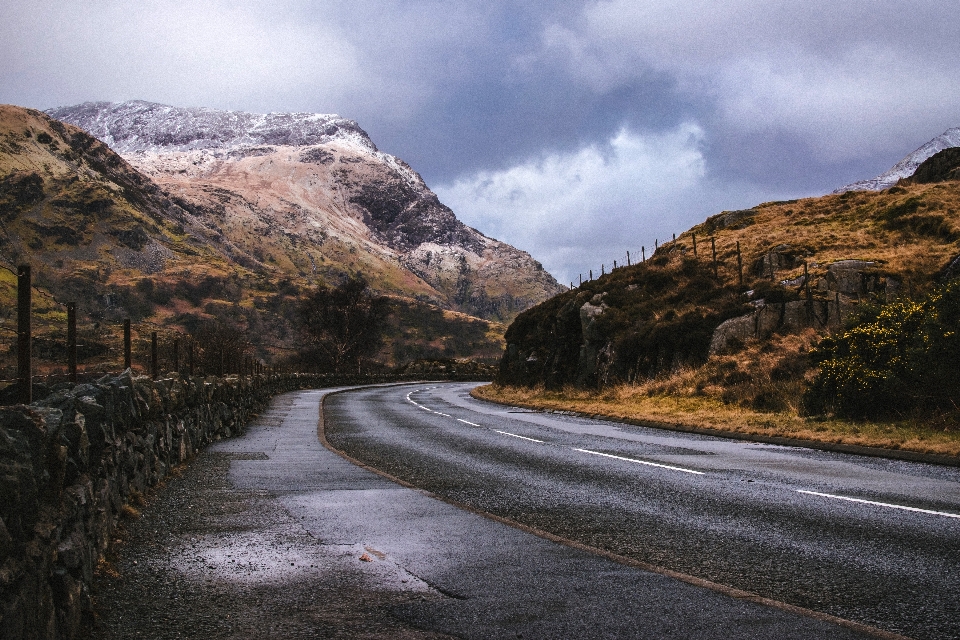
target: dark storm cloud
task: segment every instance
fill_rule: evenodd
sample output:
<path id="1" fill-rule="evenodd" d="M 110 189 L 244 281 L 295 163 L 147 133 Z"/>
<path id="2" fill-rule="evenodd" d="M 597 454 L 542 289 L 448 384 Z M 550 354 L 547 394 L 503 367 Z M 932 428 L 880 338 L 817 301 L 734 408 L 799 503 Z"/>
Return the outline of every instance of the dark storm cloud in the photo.
<path id="1" fill-rule="evenodd" d="M 358 120 L 383 150 L 408 160 L 468 223 L 530 251 L 562 279 L 694 223 L 719 209 L 748 206 L 761 200 L 817 194 L 886 169 L 905 154 L 960 120 L 960 23 L 950 2 L 812 1 L 731 0 L 723 2 L 611 0 L 599 2 L 284 2 L 153 0 L 24 3 L 0 0 L 0 101 L 41 108 L 93 100 L 145 99 L 172 104 L 263 111 L 330 111 Z"/>

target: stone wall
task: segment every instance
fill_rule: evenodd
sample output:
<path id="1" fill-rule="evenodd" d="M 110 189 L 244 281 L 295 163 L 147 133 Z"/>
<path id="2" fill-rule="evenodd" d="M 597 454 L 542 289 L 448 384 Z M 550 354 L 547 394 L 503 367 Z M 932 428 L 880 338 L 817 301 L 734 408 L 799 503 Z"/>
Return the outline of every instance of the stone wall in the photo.
<path id="1" fill-rule="evenodd" d="M 134 377 L 130 372 L 57 391 L 30 405 L 0 407 L 0 638 L 67 639 L 76 637 L 92 614 L 90 587 L 94 570 L 113 537 L 118 520 L 131 501 L 163 479 L 172 468 L 188 459 L 210 442 L 239 434 L 250 417 L 264 408 L 272 396 L 285 391 L 376 380 L 334 380 L 330 376 L 290 375 L 267 378 L 171 378 L 153 381 L 147 377 Z"/>

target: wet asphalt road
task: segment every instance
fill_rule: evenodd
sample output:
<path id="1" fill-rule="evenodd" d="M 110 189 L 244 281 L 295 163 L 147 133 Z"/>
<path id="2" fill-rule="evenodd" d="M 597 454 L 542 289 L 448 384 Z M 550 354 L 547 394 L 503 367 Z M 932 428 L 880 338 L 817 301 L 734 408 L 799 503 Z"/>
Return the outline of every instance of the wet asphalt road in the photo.
<path id="1" fill-rule="evenodd" d="M 366 463 L 447 499 L 597 548 L 802 607 L 918 638 L 960 638 L 960 516 L 960 470 L 956 469 L 662 431 L 566 416 L 509 409 L 469 398 L 470 384 L 434 384 L 360 390 L 329 397 L 326 406 L 326 434 L 332 445 Z M 598 606 L 629 607 L 640 597 L 664 602 L 665 614 L 690 616 L 666 590 L 649 592 L 650 585 L 618 585 L 591 595 L 589 587 L 604 583 L 595 576 L 574 586 Z M 434 576 L 431 583 L 453 594 L 448 611 L 466 608 L 471 599 L 457 595 L 457 573 Z M 799 637 L 840 637 L 849 632 L 835 628 L 828 633 L 801 630 Z M 756 637 L 782 636 L 789 623 L 776 632 L 766 626 Z M 703 634 L 695 622 L 686 637 Z M 730 637 L 716 629 L 703 637 Z M 708 597 L 701 606 L 716 606 Z M 457 633 L 456 625 L 442 630 Z"/>

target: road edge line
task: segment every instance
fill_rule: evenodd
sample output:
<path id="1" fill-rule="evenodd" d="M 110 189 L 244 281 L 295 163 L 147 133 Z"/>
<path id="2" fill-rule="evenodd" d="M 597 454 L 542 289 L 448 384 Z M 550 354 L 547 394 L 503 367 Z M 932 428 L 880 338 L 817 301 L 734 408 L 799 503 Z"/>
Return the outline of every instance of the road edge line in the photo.
<path id="1" fill-rule="evenodd" d="M 367 464 L 334 447 L 327 439 L 325 433 L 325 407 L 327 398 L 359 389 L 355 387 L 330 392 L 321 397 L 317 430 L 318 439 L 324 447 L 351 463 L 399 485 L 460 509 L 553 542 L 608 559 L 614 562 L 660 575 L 720 593 L 724 595 L 846 628 L 885 640 L 913 640 L 909 637 L 831 615 L 773 599 L 687 574 L 637 560 L 582 543 L 481 510 L 438 495 Z"/>
<path id="2" fill-rule="evenodd" d="M 503 402 L 474 395 L 472 389 L 470 394 L 473 399 L 499 406 L 516 407 L 543 413 L 560 414 L 583 418 L 602 420 L 619 424 L 669 431 L 697 434 L 721 438 L 819 450 L 828 452 L 849 454 L 954 467 L 960 467 L 960 457 L 897 449 L 890 449 L 851 444 L 835 443 L 778 436 L 770 436 L 703 427 L 690 426 L 673 423 L 623 417 L 598 413 L 593 414 L 571 410 L 558 410 L 546 408 L 533 403 L 515 402 Z"/>

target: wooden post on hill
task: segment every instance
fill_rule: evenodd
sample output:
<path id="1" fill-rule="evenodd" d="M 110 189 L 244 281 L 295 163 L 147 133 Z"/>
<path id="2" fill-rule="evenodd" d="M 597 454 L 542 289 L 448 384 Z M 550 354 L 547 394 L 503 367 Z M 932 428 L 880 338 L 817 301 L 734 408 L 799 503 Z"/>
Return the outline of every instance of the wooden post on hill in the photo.
<path id="1" fill-rule="evenodd" d="M 589 281 L 592 281 L 593 279 L 592 274 L 592 270 L 593 269 L 589 270 Z"/>
<path id="2" fill-rule="evenodd" d="M 158 340 L 156 330 L 151 333 L 151 377 L 155 380 L 159 378 Z"/>
<path id="3" fill-rule="evenodd" d="M 739 240 L 736 243 L 737 258 L 738 272 L 738 277 L 739 287 L 743 287 L 743 282 L 742 259 Z"/>
<path id="4" fill-rule="evenodd" d="M 72 384 L 77 382 L 77 345 L 76 322 L 76 304 L 72 302 L 67 303 L 67 355 L 69 380 Z"/>
<path id="5" fill-rule="evenodd" d="M 628 267 L 631 266 L 631 260 L 630 253 L 631 252 L 627 251 L 627 259 Z"/>
<path id="6" fill-rule="evenodd" d="M 32 337 L 31 316 L 32 298 L 31 267 L 27 265 L 19 265 L 17 275 L 17 338 L 19 397 L 19 403 L 29 405 L 32 401 Z"/>
<path id="7" fill-rule="evenodd" d="M 174 338 L 173 343 L 173 371 L 179 374 L 180 370 L 179 351 L 180 353 L 179 342 L 179 338 Z"/>
<path id="8" fill-rule="evenodd" d="M 674 232 L 672 235 L 673 240 L 672 240 L 674 244 L 676 241 L 676 235 Z"/>
<path id="9" fill-rule="evenodd" d="M 693 232 L 692 237 L 693 254 L 696 259 L 697 256 L 697 245 L 696 236 Z"/>
<path id="10" fill-rule="evenodd" d="M 130 319 L 124 319 L 123 324 L 124 358 L 124 370 L 130 369 L 132 364 L 131 360 L 131 328 Z"/>
<path id="11" fill-rule="evenodd" d="M 645 262 L 645 247 L 643 246 L 641 247 L 642 257 L 642 262 Z"/>
<path id="12" fill-rule="evenodd" d="M 711 240 L 712 258 L 713 264 L 713 268 L 715 279 L 718 279 L 718 268 L 715 243 L 715 239 L 712 235 L 710 239 Z"/>

